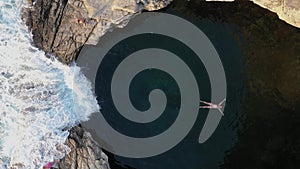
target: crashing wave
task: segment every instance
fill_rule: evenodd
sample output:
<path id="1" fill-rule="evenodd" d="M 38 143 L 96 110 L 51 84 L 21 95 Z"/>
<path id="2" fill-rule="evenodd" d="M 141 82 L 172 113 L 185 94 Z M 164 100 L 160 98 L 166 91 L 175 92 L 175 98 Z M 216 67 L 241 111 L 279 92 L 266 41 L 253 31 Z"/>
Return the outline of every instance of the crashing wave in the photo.
<path id="1" fill-rule="evenodd" d="M 83 75 L 80 71 L 80 68 L 75 65 L 71 67 L 62 64 L 55 59 L 45 57 L 45 53 L 39 50 L 31 45 L 31 36 L 21 18 L 20 13 L 21 9 L 26 3 L 21 0 L 0 0 L 0 168 L 4 169 L 9 168 L 39 169 L 48 162 L 57 159 L 63 158 L 70 150 L 64 143 L 69 134 L 67 129 L 77 124 L 81 121 L 88 120 L 89 115 L 99 109 L 97 102 L 92 92 L 90 83 Z"/>

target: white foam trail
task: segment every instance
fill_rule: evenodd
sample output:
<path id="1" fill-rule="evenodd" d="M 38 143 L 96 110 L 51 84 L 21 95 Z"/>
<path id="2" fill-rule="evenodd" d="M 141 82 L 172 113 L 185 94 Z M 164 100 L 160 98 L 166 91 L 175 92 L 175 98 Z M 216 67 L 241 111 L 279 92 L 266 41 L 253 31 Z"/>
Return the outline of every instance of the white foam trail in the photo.
<path id="1" fill-rule="evenodd" d="M 62 64 L 56 60 L 46 58 L 44 52 L 38 50 L 31 45 L 31 35 L 22 21 L 20 15 L 20 9 L 25 5 L 21 0 L 0 0 L 0 169 L 10 168 L 39 169 L 45 164 L 56 159 L 60 159 L 70 151 L 64 143 L 69 133 L 61 129 L 77 125 L 79 121 L 86 120 L 91 113 L 100 110 L 91 89 L 91 85 L 76 66 L 69 67 Z"/>

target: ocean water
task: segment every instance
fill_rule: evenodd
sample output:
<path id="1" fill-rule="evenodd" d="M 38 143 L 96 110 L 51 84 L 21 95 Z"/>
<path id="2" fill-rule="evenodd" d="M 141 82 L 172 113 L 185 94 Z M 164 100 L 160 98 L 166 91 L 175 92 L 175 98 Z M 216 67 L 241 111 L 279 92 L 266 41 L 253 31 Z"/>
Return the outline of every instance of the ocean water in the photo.
<path id="1" fill-rule="evenodd" d="M 31 35 L 21 18 L 20 14 L 21 8 L 26 6 L 26 1 L 18 0 L 0 0 L 0 169 L 10 168 L 39 169 L 48 162 L 62 158 L 71 150 L 64 143 L 69 134 L 67 129 L 77 124 L 81 121 L 87 120 L 90 114 L 99 110 L 96 99 L 91 90 L 91 85 L 76 65 L 69 67 L 62 64 L 53 58 L 47 58 L 44 52 L 39 50 L 31 45 L 32 41 Z"/>

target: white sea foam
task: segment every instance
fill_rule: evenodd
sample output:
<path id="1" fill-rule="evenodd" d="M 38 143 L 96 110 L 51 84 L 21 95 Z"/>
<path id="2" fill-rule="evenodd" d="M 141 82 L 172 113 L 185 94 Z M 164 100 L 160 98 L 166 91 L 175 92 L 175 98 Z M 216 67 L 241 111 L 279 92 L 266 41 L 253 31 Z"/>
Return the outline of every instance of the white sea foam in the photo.
<path id="1" fill-rule="evenodd" d="M 31 45 L 31 36 L 21 19 L 20 14 L 20 10 L 24 3 L 20 0 L 0 0 L 0 169 L 10 168 L 39 169 L 45 164 L 56 159 L 60 159 L 70 151 L 64 143 L 69 133 L 63 129 L 73 126 L 84 120 L 88 120 L 89 115 L 99 109 L 97 102 L 92 92 L 90 82 L 80 73 L 80 68 L 75 66 L 69 67 L 62 64 L 56 60 L 46 58 L 44 52 L 40 51 Z"/>

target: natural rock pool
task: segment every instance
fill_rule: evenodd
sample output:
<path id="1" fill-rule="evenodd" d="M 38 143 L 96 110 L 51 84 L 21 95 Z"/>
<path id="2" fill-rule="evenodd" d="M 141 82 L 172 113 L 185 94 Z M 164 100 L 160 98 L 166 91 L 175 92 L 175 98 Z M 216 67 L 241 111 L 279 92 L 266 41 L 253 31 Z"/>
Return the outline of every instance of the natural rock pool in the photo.
<path id="1" fill-rule="evenodd" d="M 247 168 L 272 168 L 276 167 L 287 168 L 294 168 L 298 165 L 299 145 L 299 138 L 297 128 L 299 124 L 299 109 L 298 105 L 300 96 L 299 86 L 300 82 L 300 65 L 299 60 L 300 42 L 299 29 L 292 26 L 278 19 L 277 15 L 250 2 L 236 2 L 232 3 L 189 1 L 181 1 L 177 0 L 166 8 L 160 11 L 180 16 L 196 24 L 210 39 L 220 56 L 226 73 L 227 83 L 227 98 L 225 114 L 213 136 L 206 143 L 200 144 L 196 142 L 208 111 L 200 109 L 197 120 L 191 131 L 183 141 L 172 149 L 158 156 L 138 159 L 121 157 L 107 152 L 111 168 L 135 168 L 139 169 L 162 168 Z M 129 123 L 114 108 L 112 100 L 105 94 L 111 82 L 106 81 L 107 77 L 97 76 L 95 89 L 99 88 L 97 94 L 99 103 L 102 108 L 102 113 L 106 120 L 117 130 L 127 135 L 143 137 L 159 133 L 170 126 L 176 116 L 176 108 L 180 103 L 180 93 L 173 79 L 163 72 L 158 70 L 146 70 L 141 72 L 131 81 L 130 98 L 136 108 L 142 110 L 149 108 L 147 100 L 148 93 L 153 89 L 159 88 L 163 90 L 169 100 L 165 112 L 172 112 L 160 117 L 160 121 L 152 122 L 152 126 L 144 125 L 140 126 Z M 201 63 L 190 64 L 190 68 L 199 72 L 197 79 L 201 85 L 199 89 L 202 98 L 210 100 L 209 81 L 205 69 Z M 112 52 L 110 63 L 116 63 L 130 48 L 130 40 L 123 45 L 119 46 L 118 50 Z M 108 40 L 116 31 L 103 36 L 103 40 Z M 106 69 L 110 72 L 116 68 L 112 65 L 107 64 Z M 194 62 L 186 56 L 186 62 Z M 80 56 L 77 63 L 84 65 L 84 62 L 80 63 Z M 147 42 L 142 43 L 150 43 L 149 38 L 145 38 Z M 102 75 L 111 76 L 108 72 Z"/>
<path id="2" fill-rule="evenodd" d="M 167 0 L 133 0 L 123 1 L 103 0 L 99 1 L 63 0 L 54 1 L 46 0 L 27 1 L 29 5 L 20 12 L 20 1 L 0 0 L 0 72 L 0 128 L 0 166 L 39 168 L 46 163 L 61 158 L 70 151 L 72 151 L 55 165 L 61 169 L 70 168 L 109 168 L 106 155 L 101 151 L 100 145 L 105 149 L 112 169 L 125 168 L 150 169 L 157 168 L 185 168 L 189 169 L 208 168 L 297 168 L 299 164 L 299 147 L 300 59 L 300 30 L 279 19 L 277 15 L 248 1 L 238 0 L 234 2 L 206 2 L 198 0 L 175 0 L 166 8 L 158 11 L 180 17 L 194 24 L 207 36 L 212 46 L 199 42 L 199 50 L 210 51 L 212 55 L 196 59 L 192 56 L 198 53 L 181 39 L 176 41 L 175 35 L 170 37 L 152 31 L 129 38 L 119 43 L 107 53 L 98 53 L 106 56 L 98 70 L 97 63 L 87 57 L 82 58 L 88 48 L 93 49 L 88 44 L 95 44 L 101 36 L 98 48 L 110 44 L 116 36 L 139 28 L 139 23 L 147 23 L 131 17 L 140 11 L 161 9 L 171 2 Z M 163 142 L 157 142 L 133 149 L 122 139 L 105 139 L 95 133 L 98 127 L 90 128 L 94 141 L 82 126 L 87 127 L 84 122 L 70 130 L 64 131 L 86 119 L 88 115 L 98 108 L 99 103 L 101 112 L 109 125 L 118 132 L 138 139 L 137 145 L 144 145 L 140 140 L 163 133 L 173 127 L 175 122 L 179 124 L 178 132 L 170 132 L 170 136 L 182 134 L 178 143 L 168 136 Z M 255 2 L 276 12 L 293 25 L 297 25 L 297 0 L 273 1 L 254 0 Z M 133 152 L 146 153 L 156 147 L 170 146 L 169 150 L 147 158 L 136 158 L 124 157 L 116 150 L 111 149 L 113 143 L 120 143 L 129 155 Z M 137 113 L 153 108 L 164 114 L 147 124 L 150 120 L 132 117 L 136 122 L 129 121 L 126 116 L 132 109 L 127 109 L 128 103 L 132 103 L 136 117 L 142 117 Z M 160 66 L 171 65 L 172 70 L 178 73 L 176 77 L 166 71 L 151 67 L 139 72 L 130 82 L 116 80 L 128 79 L 128 71 L 138 66 L 150 64 Z M 96 79 L 90 79 L 97 95 L 98 104 L 92 94 L 88 83 L 74 63 L 76 58 L 84 73 L 90 70 L 95 71 Z M 160 46 L 178 55 L 176 62 L 156 61 L 162 57 L 158 55 Z M 198 109 L 200 100 L 217 104 L 226 96 L 227 100 L 221 109 Z M 192 39 L 197 39 L 198 35 L 185 30 L 180 25 L 171 27 L 170 32 L 186 35 Z M 129 53 L 146 46 L 152 49 L 135 52 L 135 58 L 146 53 L 148 57 L 130 63 Z M 205 58 L 215 58 L 214 49 L 223 68 L 208 66 Z M 53 59 L 47 59 L 44 53 L 31 45 L 47 52 L 47 57 L 54 53 L 63 63 L 72 64 L 71 68 Z M 206 68 L 216 68 L 216 72 L 224 71 L 227 84 L 217 76 L 211 76 L 212 70 Z M 158 29 L 172 23 L 173 19 L 150 25 Z M 98 114 L 93 114 L 88 123 L 94 122 L 101 126 Z M 21 13 L 33 35 L 33 45 L 29 33 L 21 19 Z M 124 27 L 131 18 L 131 24 L 122 29 L 117 29 L 102 36 L 111 28 Z M 207 120 L 221 122 L 210 128 L 206 127 Z M 129 98 L 120 102 L 121 110 L 114 100 L 127 96 L 129 92 Z M 204 137 L 209 139 L 203 143 L 198 141 L 204 127 Z M 110 90 L 123 89 L 128 84 L 128 90 L 120 90 L 111 96 Z M 111 132 L 100 129 L 102 136 L 110 136 Z M 123 69 L 115 69 L 124 58 Z M 182 69 L 183 60 L 190 70 Z M 114 70 L 117 70 L 118 78 L 112 78 Z M 187 107 L 197 111 L 179 111 Z M 183 92 L 181 84 L 185 84 L 185 88 L 188 94 Z M 287 16 L 287 9 L 295 12 Z M 181 82 L 177 83 L 177 76 L 182 77 Z M 172 57 L 169 52 L 164 51 L 167 57 Z M 89 65 L 83 60 L 90 60 Z M 143 59 L 148 61 L 143 65 Z M 158 16 L 153 13 L 153 18 Z M 205 135 L 211 132 L 211 136 Z"/>

